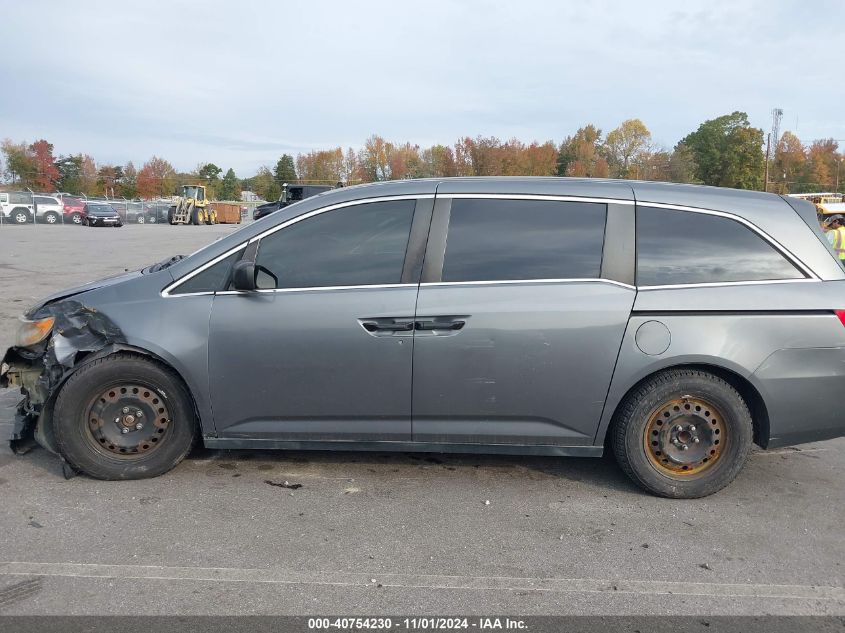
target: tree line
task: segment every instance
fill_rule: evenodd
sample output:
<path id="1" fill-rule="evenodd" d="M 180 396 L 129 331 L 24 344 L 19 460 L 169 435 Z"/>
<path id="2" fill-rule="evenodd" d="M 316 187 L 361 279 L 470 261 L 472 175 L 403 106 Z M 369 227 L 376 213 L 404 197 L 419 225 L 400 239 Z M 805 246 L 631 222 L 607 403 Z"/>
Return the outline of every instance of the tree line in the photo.
<path id="1" fill-rule="evenodd" d="M 273 167 L 263 166 L 249 178 L 238 178 L 231 167 L 225 171 L 213 163 L 201 163 L 191 172 L 178 172 L 169 161 L 154 155 L 137 170 L 132 161 L 122 165 L 99 164 L 88 154 L 53 156 L 53 145 L 43 139 L 30 143 L 4 140 L 2 174 L 5 182 L 37 191 L 58 191 L 95 196 L 151 198 L 170 195 L 182 184 L 206 184 L 211 197 L 228 200 L 239 199 L 242 190 L 249 190 L 266 200 L 278 199 L 283 183 L 309 182 L 349 184 L 407 178 L 471 176 L 571 176 L 666 181 L 774 191 L 781 193 L 843 189 L 839 176 L 843 161 L 836 140 L 824 139 L 805 144 L 788 130 L 769 151 L 770 159 L 767 163 L 764 131 L 751 126 L 745 113 L 734 112 L 703 123 L 668 150 L 653 141 L 651 132 L 640 119 L 629 119 L 607 133 L 590 123 L 558 143 L 551 141 L 526 143 L 516 138 L 503 141 L 495 137 L 463 137 L 452 145 L 419 146 L 408 142 L 394 143 L 374 134 L 358 149 L 339 147 L 281 156 Z"/>

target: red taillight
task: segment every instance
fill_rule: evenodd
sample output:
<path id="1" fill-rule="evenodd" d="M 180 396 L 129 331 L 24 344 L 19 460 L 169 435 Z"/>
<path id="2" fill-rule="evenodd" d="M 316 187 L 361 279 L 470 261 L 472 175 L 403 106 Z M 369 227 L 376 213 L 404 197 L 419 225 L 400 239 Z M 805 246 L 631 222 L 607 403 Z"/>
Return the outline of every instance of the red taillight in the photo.
<path id="1" fill-rule="evenodd" d="M 835 313 L 842 325 L 845 326 L 845 310 L 834 310 Z"/>

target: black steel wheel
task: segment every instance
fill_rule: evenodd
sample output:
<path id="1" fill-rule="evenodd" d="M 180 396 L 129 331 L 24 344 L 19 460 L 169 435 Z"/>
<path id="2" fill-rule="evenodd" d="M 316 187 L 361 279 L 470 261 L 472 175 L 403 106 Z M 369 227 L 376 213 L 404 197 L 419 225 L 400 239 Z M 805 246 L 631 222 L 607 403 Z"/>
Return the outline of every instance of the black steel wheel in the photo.
<path id="1" fill-rule="evenodd" d="M 197 422 L 191 399 L 181 379 L 166 367 L 140 356 L 122 353 L 91 361 L 75 371 L 62 388 L 56 401 L 53 420 L 57 446 L 69 464 L 79 471 L 99 479 L 129 479 L 151 477 L 167 472 L 182 460 L 190 450 L 197 435 Z"/>
<path id="2" fill-rule="evenodd" d="M 676 369 L 657 374 L 644 382 L 628 396 L 617 411 L 611 431 L 613 449 L 620 467 L 637 484 L 656 495 L 675 498 L 698 498 L 714 493 L 729 484 L 743 468 L 752 444 L 753 426 L 748 406 L 737 391 L 723 379 L 707 372 L 690 369 Z"/>

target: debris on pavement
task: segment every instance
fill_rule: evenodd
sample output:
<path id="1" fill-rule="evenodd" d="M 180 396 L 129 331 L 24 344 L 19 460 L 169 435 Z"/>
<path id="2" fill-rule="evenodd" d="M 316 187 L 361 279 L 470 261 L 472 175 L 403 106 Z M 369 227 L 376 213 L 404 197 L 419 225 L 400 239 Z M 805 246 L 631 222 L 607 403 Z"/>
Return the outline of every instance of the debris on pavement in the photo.
<path id="1" fill-rule="evenodd" d="M 303 487 L 303 484 L 297 483 L 290 483 L 286 480 L 283 482 L 277 482 L 267 479 L 269 480 L 264 480 L 264 483 L 272 486 L 277 487 L 293 490 L 295 490 Z"/>

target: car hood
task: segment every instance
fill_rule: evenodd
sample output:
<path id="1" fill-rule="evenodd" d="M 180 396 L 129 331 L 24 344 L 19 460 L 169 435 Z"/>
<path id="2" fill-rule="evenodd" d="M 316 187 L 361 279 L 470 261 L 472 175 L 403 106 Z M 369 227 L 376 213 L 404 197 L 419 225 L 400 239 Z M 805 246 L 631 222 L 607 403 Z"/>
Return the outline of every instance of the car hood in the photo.
<path id="1" fill-rule="evenodd" d="M 30 316 L 46 305 L 50 303 L 64 299 L 93 290 L 122 283 L 138 277 L 142 274 L 140 271 L 133 271 L 119 274 L 92 281 L 82 285 L 65 289 L 47 296 L 43 298 L 26 311 L 26 316 Z"/>

